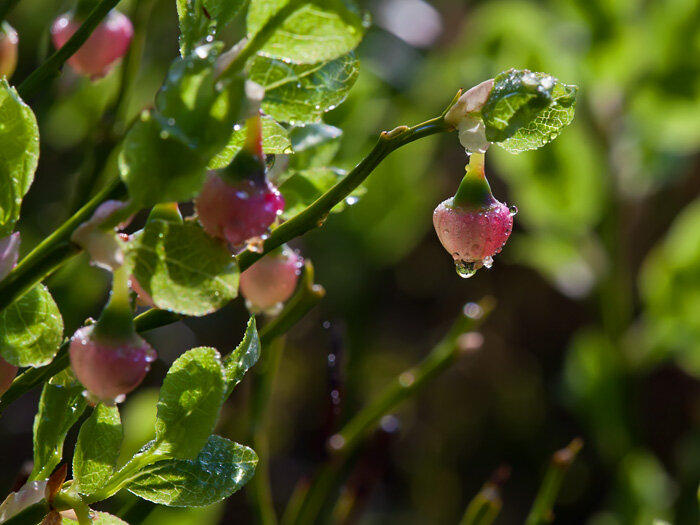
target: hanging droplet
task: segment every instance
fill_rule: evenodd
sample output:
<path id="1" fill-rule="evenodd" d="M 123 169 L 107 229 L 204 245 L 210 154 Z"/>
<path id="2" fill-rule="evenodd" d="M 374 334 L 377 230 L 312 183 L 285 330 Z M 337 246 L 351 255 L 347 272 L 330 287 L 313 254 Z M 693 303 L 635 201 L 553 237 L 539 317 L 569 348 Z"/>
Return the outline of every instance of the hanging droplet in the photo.
<path id="1" fill-rule="evenodd" d="M 491 256 L 487 256 L 482 260 L 482 264 L 485 268 L 489 269 L 492 267 L 493 263 L 493 259 Z"/>
<path id="2" fill-rule="evenodd" d="M 509 211 L 511 216 L 515 216 L 518 212 L 518 210 L 517 206 L 513 205 L 512 204 L 509 208 Z"/>
<path id="3" fill-rule="evenodd" d="M 463 278 L 469 278 L 473 276 L 482 265 L 480 262 L 457 260 L 455 260 L 455 265 L 456 271 L 459 276 Z"/>

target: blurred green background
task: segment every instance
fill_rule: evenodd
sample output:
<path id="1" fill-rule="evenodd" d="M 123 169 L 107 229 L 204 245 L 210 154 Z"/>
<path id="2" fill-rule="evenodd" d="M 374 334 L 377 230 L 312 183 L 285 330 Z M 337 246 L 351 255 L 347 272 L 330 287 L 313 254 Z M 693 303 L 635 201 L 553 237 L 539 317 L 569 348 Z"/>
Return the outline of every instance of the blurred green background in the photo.
<path id="1" fill-rule="evenodd" d="M 483 328 L 484 344 L 477 354 L 463 359 L 397 412 L 358 459 L 351 480 L 359 511 L 351 523 L 451 524 L 458 522 L 469 500 L 500 464 L 512 467 L 503 489 L 504 507 L 497 524 L 523 523 L 551 453 L 579 435 L 587 444 L 565 482 L 556 510 L 557 524 L 648 525 L 656 518 L 683 525 L 700 522 L 696 494 L 700 477 L 700 14 L 698 0 L 551 0 L 547 1 L 367 0 L 375 22 L 358 51 L 362 66 L 359 80 L 347 101 L 324 119 L 346 131 L 338 157 L 349 168 L 368 151 L 378 132 L 438 115 L 460 87 L 469 87 L 510 67 L 543 71 L 580 87 L 576 118 L 555 142 L 537 151 L 513 156 L 493 146 L 487 157 L 487 170 L 496 198 L 519 207 L 513 236 L 491 270 L 481 270 L 473 279 L 461 280 L 433 232 L 431 214 L 436 205 L 456 191 L 466 159 L 455 134 L 425 139 L 395 152 L 371 176 L 360 202 L 329 218 L 325 226 L 293 244 L 315 263 L 318 281 L 327 289 L 327 297 L 289 336 L 273 398 L 270 436 L 272 481 L 276 504 L 283 509 L 298 479 L 311 476 L 323 457 L 323 441 L 399 373 L 428 354 L 466 302 L 492 295 L 499 304 Z M 41 160 L 35 183 L 25 202 L 21 227 L 24 253 L 69 216 L 76 175 L 91 142 L 101 109 L 114 94 L 118 70 L 94 85 L 67 72 L 32 102 L 41 128 Z M 208 344 L 227 352 L 241 339 L 247 314 L 240 300 L 213 315 L 149 333 L 161 357 L 147 381 L 158 386 L 170 362 L 186 348 Z M 171 59 L 177 55 L 177 25 L 174 0 L 155 0 L 148 26 L 145 60 L 132 96 L 132 113 L 150 104 Z M 108 275 L 79 258 L 48 281 L 71 333 L 88 316 L 98 314 L 106 295 Z M 7 493 L 31 454 L 31 425 L 38 397 L 35 391 L 7 409 L 0 426 L 0 492 Z M 49 53 L 48 23 L 71 2 L 23 0 L 8 19 L 20 33 L 20 64 L 13 81 L 19 82 Z M 220 505 L 198 511 L 155 511 L 147 524 L 250 523 L 244 490 Z M 132 452 L 152 434 L 156 392 L 146 385 L 123 405 L 127 448 Z M 227 404 L 219 433 L 246 443 L 247 390 L 245 381 Z M 338 386 L 343 393 L 341 413 L 330 418 L 330 390 Z M 328 353 L 336 352 L 340 366 L 328 371 Z"/>

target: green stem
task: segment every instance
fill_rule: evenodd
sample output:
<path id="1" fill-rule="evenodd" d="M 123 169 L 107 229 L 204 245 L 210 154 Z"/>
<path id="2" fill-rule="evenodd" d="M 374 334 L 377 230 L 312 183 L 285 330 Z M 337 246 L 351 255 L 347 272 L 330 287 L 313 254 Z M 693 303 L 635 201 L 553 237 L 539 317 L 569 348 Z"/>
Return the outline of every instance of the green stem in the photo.
<path id="1" fill-rule="evenodd" d="M 61 266 L 68 260 L 81 252 L 80 248 L 72 243 L 70 239 L 75 229 L 82 223 L 89 219 L 100 204 L 106 200 L 119 198 L 125 196 L 125 188 L 119 179 L 114 179 L 99 193 L 79 210 L 67 221 L 37 246 L 27 255 L 19 263 L 0 283 L 0 312 Z"/>
<path id="2" fill-rule="evenodd" d="M 247 490 L 257 522 L 262 525 L 276 525 L 278 521 L 274 507 L 269 470 L 269 457 L 268 422 L 267 411 L 276 375 L 278 370 L 285 344 L 283 338 L 279 338 L 266 347 L 263 356 L 263 361 L 254 370 L 254 377 L 252 399 L 251 430 L 251 440 L 259 459 L 255 475 L 248 486 Z"/>
<path id="3" fill-rule="evenodd" d="M 131 308 L 129 281 L 129 267 L 125 264 L 113 271 L 112 289 L 110 298 L 93 330 L 94 335 L 99 338 L 119 341 L 131 336 L 135 333 L 132 306 Z"/>
<path id="4" fill-rule="evenodd" d="M 157 452 L 157 446 L 154 442 L 154 445 L 146 451 L 135 456 L 117 472 L 112 476 L 102 489 L 92 494 L 83 500 L 89 505 L 106 499 L 112 496 L 118 492 L 125 486 L 145 467 L 166 457 L 159 457 L 159 452 Z"/>
<path id="5" fill-rule="evenodd" d="M 493 523 L 500 512 L 502 504 L 499 487 L 494 482 L 487 482 L 471 501 L 466 509 L 460 525 L 490 525 Z"/>
<path id="6" fill-rule="evenodd" d="M 493 202 L 493 196 L 488 182 L 485 176 L 484 168 L 485 154 L 472 154 L 464 176 L 453 199 L 453 204 L 456 206 L 472 208 L 480 208 Z"/>
<path id="7" fill-rule="evenodd" d="M 18 92 L 24 101 L 31 97 L 40 89 L 45 86 L 48 80 L 59 74 L 62 66 L 88 39 L 95 29 L 111 10 L 118 4 L 120 0 L 102 0 L 93 10 L 78 29 L 67 42 L 27 77 L 18 87 Z"/>
<path id="8" fill-rule="evenodd" d="M 325 296 L 325 291 L 321 286 L 314 283 L 314 269 L 310 261 L 306 261 L 304 273 L 296 292 L 286 304 L 283 310 L 260 330 L 260 343 L 264 350 L 260 364 L 253 369 L 254 378 L 252 388 L 251 438 L 259 459 L 256 475 L 247 489 L 259 524 L 274 525 L 278 522 L 274 507 L 269 474 L 269 444 L 267 438 L 268 423 L 267 411 L 276 375 L 285 343 L 278 339 L 311 310 Z"/>
<path id="9" fill-rule="evenodd" d="M 330 458 L 320 469 L 314 479 L 295 517 L 290 522 L 297 525 L 316 523 L 325 506 L 330 493 L 338 487 L 345 464 L 375 427 L 383 416 L 392 411 L 403 401 L 414 396 L 428 383 L 454 362 L 460 355 L 469 350 L 461 342 L 460 336 L 477 328 L 485 320 L 492 308 L 491 301 L 483 301 L 481 307 L 481 314 L 477 317 L 470 317 L 463 313 L 457 320 L 447 334 L 421 363 L 399 375 L 387 389 L 370 404 L 358 413 L 336 434 L 329 439 Z"/>
<path id="10" fill-rule="evenodd" d="M 553 507 L 565 476 L 583 445 L 581 438 L 576 438 L 566 447 L 554 453 L 549 466 L 527 519 L 524 525 L 545 525 L 550 523 L 554 520 Z"/>
<path id="11" fill-rule="evenodd" d="M 4 21 L 10 11 L 14 9 L 19 2 L 19 0 L 3 0 L 0 3 L 0 22 Z"/>

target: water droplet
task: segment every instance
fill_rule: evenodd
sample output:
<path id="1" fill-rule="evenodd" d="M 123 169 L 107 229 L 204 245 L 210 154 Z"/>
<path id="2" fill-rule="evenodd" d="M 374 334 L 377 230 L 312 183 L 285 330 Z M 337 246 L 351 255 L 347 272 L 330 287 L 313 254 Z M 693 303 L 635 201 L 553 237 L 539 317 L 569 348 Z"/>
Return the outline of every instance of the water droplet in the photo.
<path id="1" fill-rule="evenodd" d="M 359 200 L 359 198 L 355 196 L 350 196 L 346 198 L 345 201 L 348 206 L 352 206 L 358 202 Z"/>
<path id="2" fill-rule="evenodd" d="M 214 41 L 214 37 L 212 35 L 208 35 L 205 40 L 210 43 Z"/>
<path id="3" fill-rule="evenodd" d="M 235 124 L 233 128 L 234 131 L 240 131 L 241 129 L 241 125 L 239 124 Z"/>
<path id="4" fill-rule="evenodd" d="M 492 267 L 493 263 L 493 259 L 491 256 L 487 256 L 482 260 L 482 264 L 485 268 L 489 269 Z"/>
<path id="5" fill-rule="evenodd" d="M 517 206 L 513 205 L 509 207 L 509 211 L 511 216 L 515 216 L 518 212 L 518 210 Z"/>
<path id="6" fill-rule="evenodd" d="M 482 266 L 481 262 L 470 261 L 456 260 L 455 265 L 456 271 L 459 276 L 463 278 L 469 278 L 476 274 L 477 270 Z"/>

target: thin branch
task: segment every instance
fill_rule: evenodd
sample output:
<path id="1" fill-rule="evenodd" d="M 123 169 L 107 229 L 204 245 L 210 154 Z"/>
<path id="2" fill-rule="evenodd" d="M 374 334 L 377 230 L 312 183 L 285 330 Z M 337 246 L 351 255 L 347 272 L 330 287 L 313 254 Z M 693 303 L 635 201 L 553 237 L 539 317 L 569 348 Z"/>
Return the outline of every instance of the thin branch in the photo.
<path id="1" fill-rule="evenodd" d="M 316 523 L 325 506 L 330 493 L 337 489 L 346 463 L 380 421 L 383 416 L 391 412 L 404 400 L 414 397 L 422 388 L 454 362 L 459 356 L 474 350 L 469 341 L 461 336 L 476 329 L 486 318 L 493 307 L 492 301 L 486 300 L 481 303 L 476 316 L 469 309 L 465 309 L 447 334 L 421 363 L 399 375 L 384 392 L 358 413 L 336 434 L 329 439 L 328 446 L 331 455 L 328 461 L 319 469 L 295 515 L 285 519 L 283 523 L 298 524 Z"/>
<path id="2" fill-rule="evenodd" d="M 564 478 L 569 469 L 583 445 L 582 438 L 576 438 L 566 447 L 554 453 L 531 510 L 524 525 L 545 525 L 550 523 L 554 520 L 553 507 L 557 497 Z"/>

